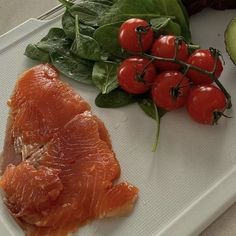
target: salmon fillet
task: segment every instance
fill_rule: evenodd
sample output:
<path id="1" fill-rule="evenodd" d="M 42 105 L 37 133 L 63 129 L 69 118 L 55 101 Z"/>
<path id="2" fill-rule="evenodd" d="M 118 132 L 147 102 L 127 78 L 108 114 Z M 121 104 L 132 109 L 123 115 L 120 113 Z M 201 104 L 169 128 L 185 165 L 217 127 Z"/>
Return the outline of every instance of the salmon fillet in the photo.
<path id="1" fill-rule="evenodd" d="M 115 185 L 112 183 L 120 177 L 120 166 L 113 151 L 109 135 L 103 123 L 99 118 L 92 114 L 89 104 L 85 101 L 68 85 L 60 81 L 56 70 L 48 64 L 41 64 L 30 69 L 19 78 L 12 96 L 8 103 L 10 110 L 2 159 L 1 170 L 3 174 L 0 180 L 0 186 L 4 192 L 4 201 L 10 212 L 29 236 L 65 236 L 76 230 L 81 226 L 95 219 L 127 214 L 132 210 L 138 195 L 138 189 L 132 185 L 126 182 Z"/>

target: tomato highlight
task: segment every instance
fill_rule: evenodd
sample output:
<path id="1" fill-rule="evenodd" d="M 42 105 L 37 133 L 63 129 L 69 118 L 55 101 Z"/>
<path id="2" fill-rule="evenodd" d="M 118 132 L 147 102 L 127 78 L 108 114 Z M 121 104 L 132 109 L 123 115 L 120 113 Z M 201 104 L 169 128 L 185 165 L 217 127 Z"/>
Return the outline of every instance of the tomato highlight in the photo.
<path id="1" fill-rule="evenodd" d="M 119 42 L 122 48 L 127 51 L 130 52 L 136 53 L 141 52 L 145 52 L 151 47 L 153 40 L 154 35 L 153 31 L 150 26 L 145 20 L 134 18 L 133 18 L 124 22 L 121 26 L 119 32 Z"/>

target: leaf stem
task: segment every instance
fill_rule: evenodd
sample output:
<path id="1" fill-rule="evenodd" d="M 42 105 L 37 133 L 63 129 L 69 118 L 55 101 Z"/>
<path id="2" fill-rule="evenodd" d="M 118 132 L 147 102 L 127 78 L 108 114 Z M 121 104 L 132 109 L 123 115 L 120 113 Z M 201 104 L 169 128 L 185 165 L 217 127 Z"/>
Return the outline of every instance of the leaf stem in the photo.
<path id="1" fill-rule="evenodd" d="M 155 104 L 153 103 L 154 108 L 155 112 L 156 128 L 156 130 L 155 141 L 153 145 L 152 152 L 156 152 L 158 144 L 159 137 L 160 131 L 160 118 L 158 110 Z"/>

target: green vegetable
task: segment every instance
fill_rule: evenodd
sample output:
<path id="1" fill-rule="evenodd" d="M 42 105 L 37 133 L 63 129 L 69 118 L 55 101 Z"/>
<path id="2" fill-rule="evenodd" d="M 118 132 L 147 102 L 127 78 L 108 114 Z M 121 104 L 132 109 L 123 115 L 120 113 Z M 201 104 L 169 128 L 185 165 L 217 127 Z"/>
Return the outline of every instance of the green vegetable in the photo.
<path id="1" fill-rule="evenodd" d="M 155 141 L 153 145 L 153 152 L 155 152 L 157 148 L 159 138 L 160 128 L 160 122 L 161 118 L 166 112 L 166 111 L 157 107 L 153 101 L 149 98 L 141 98 L 143 99 L 139 99 L 138 103 L 141 108 L 145 113 L 146 114 L 150 117 L 156 121 L 156 132 Z"/>
<path id="2" fill-rule="evenodd" d="M 76 15 L 75 22 L 76 32 L 76 36 L 74 41 L 71 47 L 71 51 L 75 54 L 82 58 L 93 61 L 107 60 L 107 55 L 101 48 L 98 42 L 93 38 L 89 36 L 81 34 L 79 30 L 79 26 L 78 15 Z"/>
<path id="3" fill-rule="evenodd" d="M 99 25 L 99 20 L 102 15 L 107 11 L 109 10 L 110 6 L 110 5 L 102 3 L 99 2 L 101 1 L 85 0 L 79 0 L 78 3 L 69 8 L 71 15 L 75 17 L 77 14 L 79 17 L 79 21 L 84 24 L 94 27 L 98 27 Z"/>
<path id="4" fill-rule="evenodd" d="M 236 18 L 232 19 L 227 28 L 225 32 L 225 39 L 226 49 L 230 57 L 234 64 L 236 64 Z"/>
<path id="5" fill-rule="evenodd" d="M 154 142 L 152 151 L 155 152 L 157 148 L 159 138 L 160 128 L 160 116 L 157 108 L 155 104 L 153 105 L 154 107 L 155 112 L 156 128 L 156 133 L 155 142 Z"/>
<path id="6" fill-rule="evenodd" d="M 164 34 L 171 34 L 173 35 L 180 36 L 182 35 L 182 31 L 181 26 L 172 20 L 170 20 L 166 26 L 166 28 L 165 26 L 162 30 L 161 28 L 161 33 Z"/>
<path id="7" fill-rule="evenodd" d="M 54 28 L 50 29 L 47 35 L 39 42 L 35 44 L 30 44 L 27 46 L 24 54 L 32 59 L 37 60 L 41 62 L 50 62 L 50 52 L 56 51 L 67 52 L 69 49 L 72 42 L 66 35 L 62 29 L 58 28 Z"/>
<path id="8" fill-rule="evenodd" d="M 26 47 L 25 51 L 24 55 L 25 55 L 30 58 L 34 60 L 35 60 L 39 61 L 43 63 L 50 62 L 50 58 L 49 53 L 44 51 L 40 49 L 34 44 L 30 44 Z"/>
<path id="9" fill-rule="evenodd" d="M 92 79 L 96 87 L 100 89 L 102 94 L 107 94 L 118 87 L 119 86 L 117 76 L 117 72 L 119 64 L 112 62 L 96 62 L 93 68 Z"/>
<path id="10" fill-rule="evenodd" d="M 63 15 L 62 18 L 62 26 L 64 31 L 67 36 L 68 37 L 72 39 L 76 38 L 75 37 L 75 17 L 74 17 L 70 14 L 69 10 L 66 9 L 66 10 Z"/>
<path id="11" fill-rule="evenodd" d="M 44 51 L 49 52 L 60 50 L 61 51 L 65 51 L 69 50 L 70 46 L 72 42 L 71 39 L 68 38 L 62 29 L 58 28 L 51 28 L 48 33 L 41 41 L 36 44 L 37 48 L 38 48 Z"/>
<path id="12" fill-rule="evenodd" d="M 62 17 L 62 26 L 65 33 L 69 38 L 74 39 L 75 37 L 76 30 L 75 25 L 75 17 L 74 17 L 70 14 L 69 10 L 66 10 Z M 80 23 L 79 25 L 80 25 L 79 29 L 80 33 L 88 36 L 92 37 L 95 30 L 93 27 Z"/>
<path id="13" fill-rule="evenodd" d="M 74 3 L 68 0 L 60 0 L 58 1 L 62 3 L 61 4 L 68 8 L 72 7 L 74 4 Z"/>
<path id="14" fill-rule="evenodd" d="M 90 61 L 82 59 L 73 55 L 74 54 L 68 53 L 66 54 L 58 52 L 51 52 L 50 55 L 52 63 L 58 70 L 69 78 L 85 84 L 92 84 L 92 73 L 93 63 Z"/>
<path id="15" fill-rule="evenodd" d="M 160 30 L 168 25 L 168 24 L 171 20 L 171 18 L 169 17 L 158 17 L 160 18 L 155 18 L 150 20 L 150 23 L 153 30 L 158 33 L 159 31 Z"/>
<path id="16" fill-rule="evenodd" d="M 122 20 L 122 21 L 128 19 L 134 16 L 143 18 L 147 20 L 147 18 L 151 19 L 156 18 L 159 16 L 171 16 L 175 17 L 174 23 L 178 24 L 181 28 L 182 36 L 184 36 L 187 41 L 191 41 L 191 34 L 189 28 L 189 24 L 188 19 L 183 11 L 183 5 L 177 0 L 137 0 L 133 1 L 127 0 L 117 0 L 113 6 L 106 12 L 104 16 L 101 17 L 100 22 L 101 25 L 113 23 Z M 125 19 L 124 18 L 125 15 Z"/>
<path id="17" fill-rule="evenodd" d="M 93 36 L 102 47 L 102 48 L 110 54 L 119 58 L 123 58 L 127 57 L 127 53 L 125 53 L 121 48 L 118 39 L 119 28 L 123 22 L 115 22 L 115 23 L 104 25 L 100 27 L 95 31 Z"/>
<path id="18" fill-rule="evenodd" d="M 124 91 L 120 89 L 116 89 L 107 94 L 100 94 L 96 97 L 95 102 L 95 103 L 98 107 L 107 108 L 116 108 L 128 105 L 137 101 L 137 97 L 133 95 L 129 94 Z"/>
<path id="19" fill-rule="evenodd" d="M 145 114 L 154 119 L 156 119 L 156 115 L 155 106 L 154 102 L 149 98 L 140 98 L 138 101 L 138 103 L 140 107 L 144 112 Z M 160 108 L 156 107 L 158 111 L 159 117 L 161 118 L 167 111 L 164 110 Z"/>

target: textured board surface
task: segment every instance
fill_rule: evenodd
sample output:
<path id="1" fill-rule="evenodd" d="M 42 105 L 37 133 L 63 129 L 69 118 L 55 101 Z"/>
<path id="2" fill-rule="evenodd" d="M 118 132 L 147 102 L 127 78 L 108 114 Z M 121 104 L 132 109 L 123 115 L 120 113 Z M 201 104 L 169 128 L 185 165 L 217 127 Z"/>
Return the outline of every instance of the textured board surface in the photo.
<path id="1" fill-rule="evenodd" d="M 78 91 L 92 106 L 93 112 L 104 121 L 110 133 L 114 149 L 120 162 L 122 169 L 121 180 L 127 180 L 140 188 L 140 196 L 133 214 L 128 217 L 97 221 L 83 228 L 74 235 L 93 236 L 121 236 L 125 235 L 136 236 L 196 235 L 235 200 L 236 194 L 236 146 L 235 142 L 236 132 L 236 118 L 230 119 L 222 119 L 218 126 L 211 127 L 199 125 L 191 121 L 184 109 L 179 111 L 167 114 L 162 120 L 159 144 L 157 152 L 152 154 L 152 146 L 155 134 L 155 122 L 143 114 L 137 105 L 132 105 L 119 109 L 105 109 L 97 108 L 94 104 L 94 99 L 98 91 L 94 88 L 82 85 L 70 80 L 62 78 Z M 0 88 L 0 144 L 2 148 L 8 111 L 6 103 L 14 87 L 18 75 L 36 63 L 23 56 L 25 47 L 29 43 L 36 42 L 43 37 L 51 26 L 60 26 L 60 19 L 49 22 L 39 22 L 32 19 L 0 39 L 0 69 L 1 73 Z M 235 116 L 236 106 L 236 96 L 234 92 L 236 88 L 236 69 L 225 52 L 223 34 L 227 24 L 232 17 L 236 15 L 236 11 L 230 11 L 220 12 L 207 10 L 191 18 L 191 26 L 194 41 L 204 47 L 215 47 L 221 50 L 227 63 L 221 78 L 225 86 L 232 95 L 233 107 L 230 115 Z M 9 216 L 1 201 L 0 208 L 0 235 L 8 236 L 9 235 L 20 236 L 24 234 Z"/>

